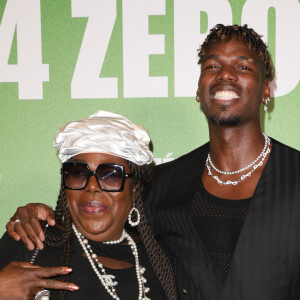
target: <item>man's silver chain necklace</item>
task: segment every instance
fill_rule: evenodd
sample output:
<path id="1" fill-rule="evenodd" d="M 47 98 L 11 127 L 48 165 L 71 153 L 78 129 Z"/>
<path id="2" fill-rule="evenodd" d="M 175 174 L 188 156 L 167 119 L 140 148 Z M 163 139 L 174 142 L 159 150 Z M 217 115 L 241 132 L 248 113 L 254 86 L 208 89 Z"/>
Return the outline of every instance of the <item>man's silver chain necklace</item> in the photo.
<path id="1" fill-rule="evenodd" d="M 210 176 L 217 181 L 218 184 L 223 185 L 236 185 L 252 175 L 252 174 L 258 167 L 262 166 L 264 161 L 266 157 L 270 152 L 270 149 L 271 141 L 269 137 L 263 133 L 263 134 L 265 138 L 265 143 L 264 147 L 262 151 L 256 159 L 251 163 L 245 167 L 240 169 L 236 171 L 232 171 L 228 172 L 222 171 L 216 168 L 212 162 L 210 156 L 210 152 L 208 155 L 206 162 L 206 166 L 208 171 L 208 175 Z M 216 175 L 213 174 L 211 170 L 212 168 L 218 173 L 226 175 L 231 175 L 240 173 L 250 168 L 252 167 L 252 169 L 247 173 L 242 175 L 238 180 L 232 181 L 231 180 L 223 181 Z"/>

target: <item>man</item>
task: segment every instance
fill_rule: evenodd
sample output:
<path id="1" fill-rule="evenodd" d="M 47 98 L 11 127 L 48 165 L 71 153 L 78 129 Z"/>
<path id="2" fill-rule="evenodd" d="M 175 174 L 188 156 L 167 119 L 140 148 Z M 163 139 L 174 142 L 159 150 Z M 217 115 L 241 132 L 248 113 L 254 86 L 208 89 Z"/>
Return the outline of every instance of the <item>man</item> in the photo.
<path id="1" fill-rule="evenodd" d="M 257 33 L 246 26 L 231 26 L 217 25 L 211 31 L 199 51 L 201 74 L 198 85 L 197 98 L 208 121 L 210 142 L 172 162 L 156 167 L 156 175 L 154 185 L 146 204 L 148 215 L 158 240 L 169 254 L 173 266 L 180 299 L 267 300 L 300 299 L 300 153 L 262 134 L 260 124 L 260 110 L 263 103 L 266 108 L 270 93 L 269 83 L 273 78 L 273 67 L 267 48 Z M 12 220 L 20 218 L 23 213 L 22 223 L 27 223 L 26 218 L 33 219 L 34 228 L 38 227 L 36 219 L 31 216 L 35 213 L 45 214 L 40 207 L 33 207 L 29 212 L 22 210 Z M 41 244 L 29 225 L 29 233 L 37 245 Z M 28 244 L 28 240 L 22 232 L 22 224 L 15 226 Z M 9 232 L 17 238 L 11 221 L 8 225 Z"/>

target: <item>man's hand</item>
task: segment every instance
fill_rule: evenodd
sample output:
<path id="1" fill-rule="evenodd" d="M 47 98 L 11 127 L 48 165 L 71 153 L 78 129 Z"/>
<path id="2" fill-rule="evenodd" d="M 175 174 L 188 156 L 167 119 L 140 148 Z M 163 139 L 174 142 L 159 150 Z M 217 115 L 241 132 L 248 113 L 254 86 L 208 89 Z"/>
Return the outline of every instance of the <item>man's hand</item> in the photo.
<path id="1" fill-rule="evenodd" d="M 53 210 L 48 206 L 44 204 L 38 203 L 30 203 L 23 207 L 19 207 L 14 215 L 7 224 L 6 228 L 9 235 L 11 237 L 17 241 L 22 240 L 29 250 L 33 250 L 35 244 L 41 251 L 43 248 L 43 242 L 45 238 L 42 228 L 41 228 L 39 220 L 44 220 L 51 226 L 55 226 L 55 215 Z M 16 220 L 20 220 L 20 222 L 15 222 Z"/>
<path id="2" fill-rule="evenodd" d="M 72 269 L 65 267 L 42 267 L 31 264 L 27 262 L 12 262 L 0 271 L 0 299 L 5 300 L 12 299 L 17 300 L 34 299 L 35 294 L 41 290 L 46 289 L 58 289 L 62 290 L 75 291 L 80 288 L 74 284 L 56 280 L 49 278 L 59 275 L 65 275 L 71 272 Z"/>

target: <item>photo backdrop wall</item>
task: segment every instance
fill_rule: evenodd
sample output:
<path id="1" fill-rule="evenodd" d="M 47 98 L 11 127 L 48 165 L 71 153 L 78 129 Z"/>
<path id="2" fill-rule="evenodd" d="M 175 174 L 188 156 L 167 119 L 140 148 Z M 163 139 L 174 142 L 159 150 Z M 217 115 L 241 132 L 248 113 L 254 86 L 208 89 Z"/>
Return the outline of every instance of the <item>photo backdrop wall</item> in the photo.
<path id="1" fill-rule="evenodd" d="M 150 0 L 0 0 L 0 7 L 0 152 L 0 202 L 1 206 L 0 235 L 5 231 L 4 226 L 17 207 L 28 202 L 42 202 L 55 205 L 60 185 L 60 164 L 52 144 L 56 133 L 60 126 L 69 121 L 87 117 L 99 109 L 122 114 L 147 128 L 152 138 L 154 155 L 158 163 L 169 161 L 195 148 L 208 140 L 207 123 L 195 98 L 200 69 L 197 63 L 197 50 L 212 26 L 218 23 L 231 24 L 248 24 L 262 35 L 272 54 L 277 74 L 273 84 L 273 96 L 268 113 L 261 112 L 263 130 L 269 135 L 295 148 L 300 149 L 299 131 L 300 87 L 299 83 L 300 71 L 299 52 L 300 5 L 298 0 Z"/>

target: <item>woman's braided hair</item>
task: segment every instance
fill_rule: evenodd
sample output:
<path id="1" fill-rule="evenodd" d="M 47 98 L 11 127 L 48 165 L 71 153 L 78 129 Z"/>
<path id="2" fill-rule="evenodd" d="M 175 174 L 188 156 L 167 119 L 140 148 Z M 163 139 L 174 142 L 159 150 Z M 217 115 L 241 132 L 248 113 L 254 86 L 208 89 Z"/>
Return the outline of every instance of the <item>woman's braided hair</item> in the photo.
<path id="1" fill-rule="evenodd" d="M 248 28 L 247 24 L 242 26 L 236 25 L 230 25 L 226 26 L 222 24 L 218 24 L 211 29 L 209 34 L 203 43 L 198 50 L 199 59 L 198 63 L 201 64 L 206 53 L 210 47 L 214 42 L 227 42 L 231 39 L 233 35 L 237 37 L 238 40 L 243 40 L 250 49 L 254 49 L 261 58 L 265 66 L 265 78 L 272 80 L 274 76 L 273 63 L 266 45 L 261 38 L 262 36 L 255 32 L 252 28 Z"/>
<path id="2" fill-rule="evenodd" d="M 135 204 L 141 215 L 141 220 L 138 229 L 143 242 L 145 246 L 152 265 L 157 276 L 161 283 L 166 295 L 169 300 L 177 300 L 175 284 L 172 268 L 167 257 L 160 247 L 155 239 L 150 226 L 147 220 L 144 208 L 143 202 L 150 187 L 152 182 L 152 167 L 147 165 L 139 166 L 131 162 L 127 162 L 133 174 L 133 185 L 135 188 Z M 73 241 L 72 220 L 68 208 L 67 201 L 62 181 L 55 212 L 56 224 L 64 224 L 64 232 L 59 236 L 52 231 L 50 226 L 46 232 L 46 239 L 45 243 L 50 246 L 63 248 L 63 253 L 61 259 L 61 265 L 70 266 L 73 249 Z M 69 275 L 63 275 L 59 280 L 67 282 L 69 281 Z M 60 291 L 60 298 L 63 299 L 67 291 Z M 127 223 L 125 227 L 129 227 Z"/>
<path id="3" fill-rule="evenodd" d="M 62 179 L 61 180 L 61 184 L 60 191 L 57 202 L 55 210 L 55 214 L 56 224 L 64 224 L 64 230 L 61 235 L 58 235 L 53 232 L 49 226 L 48 230 L 46 232 L 46 236 L 45 243 L 50 246 L 57 247 L 63 247 L 63 254 L 61 257 L 61 264 L 64 266 L 70 266 L 73 249 L 73 239 L 72 220 L 71 216 L 69 212 L 68 206 L 63 184 Z M 69 274 L 62 276 L 60 276 L 59 280 L 66 282 L 70 281 L 69 280 Z M 63 299 L 67 291 L 61 289 L 60 294 L 60 298 Z"/>
<path id="4" fill-rule="evenodd" d="M 141 166 L 135 164 L 129 161 L 128 164 L 133 174 L 133 185 L 135 188 L 135 207 L 139 210 L 141 219 L 138 227 L 139 233 L 144 244 L 146 248 L 148 256 L 156 274 L 163 287 L 168 299 L 173 300 L 177 299 L 176 292 L 175 282 L 172 268 L 168 259 L 166 255 L 160 247 L 154 236 L 151 228 L 147 219 L 146 214 L 144 207 L 144 201 L 151 186 L 152 182 L 152 167 L 147 165 Z"/>

